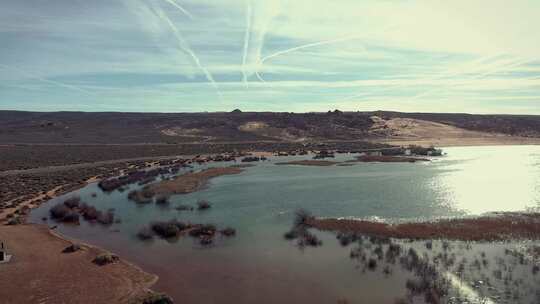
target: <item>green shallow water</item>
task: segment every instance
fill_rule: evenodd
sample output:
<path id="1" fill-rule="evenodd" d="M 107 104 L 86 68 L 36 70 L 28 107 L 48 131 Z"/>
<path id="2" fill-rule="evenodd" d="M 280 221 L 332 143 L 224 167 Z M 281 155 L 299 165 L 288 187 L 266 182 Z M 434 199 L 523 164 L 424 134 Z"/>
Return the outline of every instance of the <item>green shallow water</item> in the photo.
<path id="1" fill-rule="evenodd" d="M 358 163 L 352 166 L 313 167 L 303 166 L 277 166 L 273 163 L 307 157 L 282 157 L 259 163 L 237 175 L 223 176 L 213 179 L 205 189 L 194 193 L 172 197 L 169 209 L 152 204 L 140 206 L 126 199 L 127 192 L 102 193 L 95 183 L 76 192 L 83 200 L 102 210 L 113 208 L 123 222 L 107 227 L 81 222 L 80 226 L 59 225 L 58 229 L 62 234 L 106 248 L 160 276 L 156 289 L 166 292 L 182 303 L 283 303 L 294 302 L 335 303 L 340 300 L 346 300 L 350 303 L 393 303 L 396 298 L 405 295 L 404 281 L 411 275 L 396 268 L 390 277 L 379 271 L 365 272 L 349 257 L 349 249 L 342 248 L 331 233 L 315 232 L 323 241 L 323 247 L 299 249 L 293 242 L 284 241 L 283 235 L 291 226 L 294 210 L 305 208 L 317 216 L 332 217 L 376 218 L 393 221 L 479 214 L 492 211 L 511 211 L 532 210 L 538 208 L 540 200 L 540 147 L 532 146 L 446 148 L 447 155 L 427 163 Z M 157 239 L 147 242 L 137 240 L 135 234 L 143 226 L 154 220 L 173 218 L 196 223 L 213 223 L 220 227 L 229 226 L 236 228 L 237 236 L 230 239 L 218 239 L 215 246 L 204 248 L 188 237 L 172 242 Z M 173 208 L 180 204 L 194 205 L 199 198 L 212 202 L 212 209 L 205 211 L 178 211 Z M 69 194 L 52 200 L 32 212 L 31 221 L 40 222 L 52 205 L 73 194 Z M 339 155 L 336 160 L 352 159 L 352 155 Z M 98 194 L 95 199 L 90 195 L 94 192 Z M 138 188 L 132 185 L 130 190 Z"/>

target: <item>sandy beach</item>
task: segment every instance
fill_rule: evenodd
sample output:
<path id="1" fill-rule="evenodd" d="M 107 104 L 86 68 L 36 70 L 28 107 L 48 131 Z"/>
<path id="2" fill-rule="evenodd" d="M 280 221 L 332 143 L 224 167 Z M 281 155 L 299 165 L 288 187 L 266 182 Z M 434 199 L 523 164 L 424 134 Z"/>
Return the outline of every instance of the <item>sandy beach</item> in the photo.
<path id="1" fill-rule="evenodd" d="M 401 138 L 377 140 L 373 142 L 402 146 L 416 145 L 420 146 L 429 147 L 433 146 L 436 147 L 483 146 L 514 145 L 540 145 L 540 139 L 536 138 L 509 136 L 500 135 L 502 136 L 487 136 L 475 137 L 437 138 L 433 137 L 429 138 Z"/>
<path id="2" fill-rule="evenodd" d="M 135 299 L 144 295 L 157 280 L 156 276 L 146 273 L 139 268 L 121 259 L 119 262 L 103 266 L 97 265 L 91 262 L 97 255 L 104 252 L 100 249 L 86 245 L 82 245 L 82 250 L 72 253 L 62 253 L 62 250 L 72 243 L 55 234 L 43 225 L 29 225 L 3 226 L 0 230 L 0 239 L 8 246 L 9 254 L 13 255 L 11 262 L 0 265 L 0 287 L 3 303 L 129 303 Z"/>

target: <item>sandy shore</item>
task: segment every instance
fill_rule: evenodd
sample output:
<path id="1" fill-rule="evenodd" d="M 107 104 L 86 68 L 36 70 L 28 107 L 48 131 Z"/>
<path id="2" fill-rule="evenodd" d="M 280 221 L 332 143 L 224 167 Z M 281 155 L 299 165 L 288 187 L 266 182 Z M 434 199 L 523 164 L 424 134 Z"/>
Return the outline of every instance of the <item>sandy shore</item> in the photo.
<path id="1" fill-rule="evenodd" d="M 472 137 L 457 137 L 435 138 L 436 137 L 428 138 L 393 138 L 374 140 L 371 142 L 382 143 L 392 145 L 404 146 L 415 145 L 427 147 L 433 146 L 436 147 L 446 147 L 469 146 L 486 146 L 509 145 L 540 145 L 540 138 L 517 137 L 501 135 L 484 135 L 486 136 Z"/>
<path id="2" fill-rule="evenodd" d="M 375 122 L 371 128 L 370 133 L 379 137 L 371 142 L 403 146 L 412 145 L 444 147 L 455 146 L 475 146 L 498 145 L 523 145 L 540 144 L 540 138 L 522 137 L 505 134 L 476 131 L 461 128 L 451 125 L 418 119 L 404 118 L 393 118 L 388 120 L 375 116 L 371 119 Z"/>
<path id="3" fill-rule="evenodd" d="M 157 277 L 146 273 L 137 267 L 122 260 L 116 263 L 103 266 L 98 266 L 91 261 L 103 250 L 94 247 L 83 245 L 83 250 L 73 253 L 62 253 L 63 249 L 72 243 L 53 233 L 44 225 L 28 225 L 6 226 L 0 227 L 0 239 L 7 244 L 9 252 L 13 256 L 10 262 L 6 264 L 0 264 L 0 286 L 2 303 L 127 303 L 145 294 L 152 285 L 157 281 Z"/>

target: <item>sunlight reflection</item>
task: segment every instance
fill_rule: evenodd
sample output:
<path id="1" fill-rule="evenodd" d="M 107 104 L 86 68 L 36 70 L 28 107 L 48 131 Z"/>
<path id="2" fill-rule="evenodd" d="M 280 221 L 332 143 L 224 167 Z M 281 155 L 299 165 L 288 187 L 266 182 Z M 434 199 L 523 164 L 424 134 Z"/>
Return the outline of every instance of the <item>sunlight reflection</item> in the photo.
<path id="1" fill-rule="evenodd" d="M 433 184 L 449 204 L 455 208 L 471 214 L 478 214 L 493 211 L 521 211 L 530 208 L 537 208 L 540 201 L 539 188 L 538 184 L 540 177 L 539 165 L 540 161 L 540 147 L 532 146 L 515 146 L 509 147 L 499 146 L 497 147 L 482 147 L 448 148 L 444 150 L 448 153 L 448 159 L 441 163 L 441 168 L 444 172 L 437 176 Z"/>

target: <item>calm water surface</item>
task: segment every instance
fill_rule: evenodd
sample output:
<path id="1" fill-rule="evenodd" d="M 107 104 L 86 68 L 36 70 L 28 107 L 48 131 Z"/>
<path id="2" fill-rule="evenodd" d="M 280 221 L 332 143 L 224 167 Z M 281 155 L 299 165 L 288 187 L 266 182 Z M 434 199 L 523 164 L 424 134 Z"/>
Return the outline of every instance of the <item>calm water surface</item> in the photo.
<path id="1" fill-rule="evenodd" d="M 223 176 L 212 180 L 206 189 L 192 194 L 173 196 L 169 207 L 159 207 L 153 204 L 141 206 L 127 200 L 127 191 L 105 194 L 94 183 L 76 192 L 83 200 L 102 210 L 114 208 L 123 222 L 107 227 L 89 224 L 83 221 L 80 226 L 59 225 L 58 229 L 62 234 L 106 248 L 158 275 L 160 279 L 155 289 L 164 291 L 183 303 L 279 303 L 298 302 L 335 303 L 346 300 L 350 303 L 393 303 L 396 298 L 405 295 L 404 282 L 410 275 L 397 269 L 389 276 L 379 272 L 363 271 L 356 262 L 349 259 L 349 249 L 342 248 L 331 233 L 315 232 L 324 242 L 323 247 L 300 249 L 293 243 L 283 240 L 283 233 L 290 229 L 294 211 L 299 208 L 309 209 L 315 216 L 336 217 L 377 218 L 393 221 L 479 214 L 492 211 L 516 211 L 538 209 L 540 200 L 540 146 L 500 146 L 492 147 L 445 148 L 447 155 L 427 163 L 360 163 L 350 166 L 315 167 L 299 166 L 277 166 L 273 163 L 306 157 L 283 157 L 260 163 L 238 175 Z M 237 228 L 237 236 L 230 239 L 218 239 L 214 246 L 207 248 L 186 237 L 173 242 L 157 239 L 147 242 L 140 241 L 134 236 L 141 227 L 155 220 L 167 220 L 172 218 L 195 223 L 213 223 L 220 227 L 229 226 Z M 212 208 L 207 211 L 178 211 L 173 208 L 181 204 L 194 205 L 199 198 L 212 202 Z M 40 222 L 53 204 L 65 200 L 65 196 L 54 199 L 32 212 L 31 221 Z M 352 159 L 352 155 L 339 155 L 336 160 Z M 96 198 L 90 197 L 93 192 L 98 194 Z M 130 190 L 138 188 L 133 184 Z"/>

